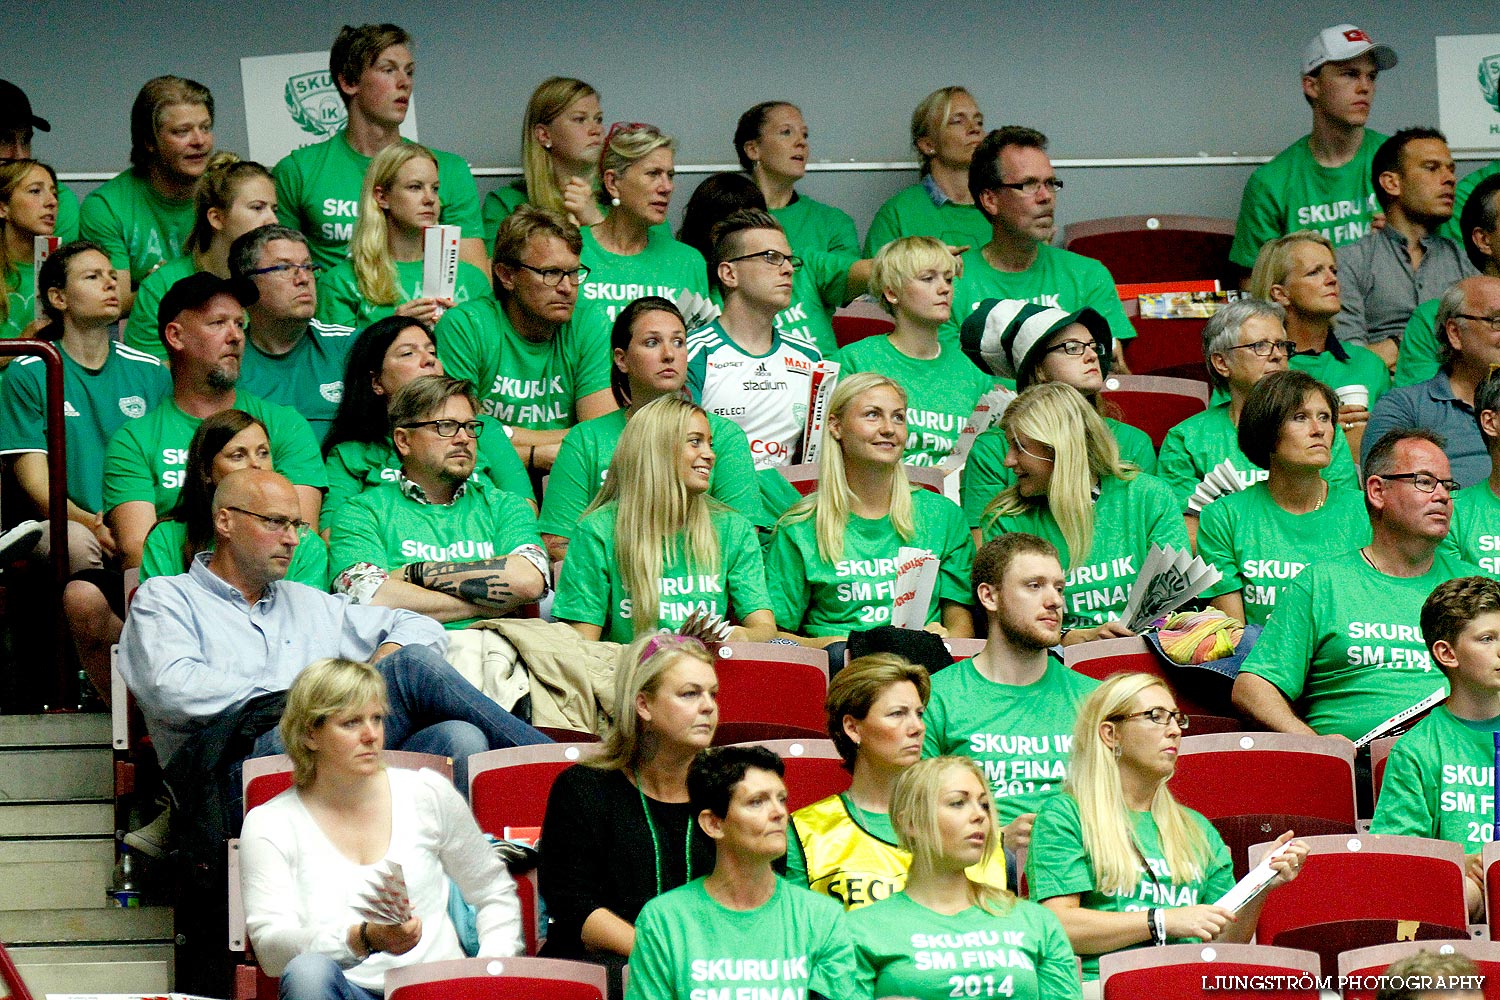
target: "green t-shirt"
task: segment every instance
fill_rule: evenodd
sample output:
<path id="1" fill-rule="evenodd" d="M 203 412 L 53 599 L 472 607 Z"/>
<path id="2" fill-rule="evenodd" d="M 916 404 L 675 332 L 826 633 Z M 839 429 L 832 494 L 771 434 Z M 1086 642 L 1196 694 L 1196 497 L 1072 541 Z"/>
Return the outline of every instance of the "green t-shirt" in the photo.
<path id="1" fill-rule="evenodd" d="M 0 324 L 0 339 L 19 339 L 23 331 L 35 318 L 35 268 L 27 262 L 13 267 L 4 275 L 7 304 L 7 312 Z"/>
<path id="2" fill-rule="evenodd" d="M 638 917 L 625 1000 L 718 1000 L 724 998 L 799 1000 L 813 991 L 832 1000 L 857 1000 L 853 950 L 844 912 L 836 901 L 776 878 L 772 898 L 752 911 L 730 910 L 711 898 L 699 878 L 648 901 Z"/>
<path id="3" fill-rule="evenodd" d="M 1464 206 L 1475 187 L 1486 178 L 1500 171 L 1500 160 L 1492 160 L 1467 174 L 1457 182 L 1452 217 L 1437 231 L 1437 235 L 1450 238 L 1461 246 L 1465 243 L 1460 228 L 1460 220 Z"/>
<path id="4" fill-rule="evenodd" d="M 1321 735 L 1338 734 L 1354 740 L 1438 690 L 1447 692 L 1447 681 L 1432 662 L 1419 626 L 1421 606 L 1433 589 L 1443 581 L 1481 573 L 1479 568 L 1439 551 L 1428 574 L 1411 578 L 1394 577 L 1374 570 L 1358 550 L 1308 566 L 1278 599 L 1276 609 L 1241 670 L 1269 680 L 1299 709 L 1307 725 Z"/>
<path id="5" fill-rule="evenodd" d="M 1172 908 L 1217 902 L 1235 883 L 1232 859 L 1220 835 L 1202 815 L 1191 809 L 1185 810 L 1203 833 L 1209 848 L 1209 860 L 1199 878 L 1176 882 L 1165 859 L 1156 823 L 1149 812 L 1132 812 L 1130 816 L 1135 842 L 1147 865 L 1133 890 L 1122 895 L 1099 892 L 1097 878 L 1084 842 L 1078 803 L 1070 793 L 1049 798 L 1036 817 L 1026 864 L 1031 898 L 1040 902 L 1059 896 L 1079 894 L 1081 907 L 1106 912 L 1144 911 L 1155 907 Z M 1098 954 L 1082 954 L 1084 982 L 1098 978 Z M 1169 943 L 1193 942 L 1194 938 L 1172 938 Z"/>
<path id="6" fill-rule="evenodd" d="M 1252 464 L 1238 446 L 1237 428 L 1230 418 L 1228 401 L 1185 419 L 1169 430 L 1161 446 L 1156 475 L 1168 484 L 1178 500 L 1178 511 L 1186 512 L 1190 498 L 1209 471 L 1226 460 L 1230 460 L 1238 480 L 1245 488 L 1269 477 L 1269 471 Z M 1336 489 L 1361 489 L 1347 441 L 1341 429 L 1336 426 L 1330 465 L 1320 474 Z"/>
<path id="7" fill-rule="evenodd" d="M 1373 410 L 1377 401 L 1391 386 L 1390 372 L 1384 360 L 1364 346 L 1353 344 L 1339 344 L 1347 355 L 1347 360 L 1340 360 L 1328 349 L 1315 354 L 1292 354 L 1289 367 L 1308 374 L 1334 389 L 1350 385 L 1364 385 L 1369 391 L 1368 409 Z"/>
<path id="8" fill-rule="evenodd" d="M 304 335 L 286 355 L 268 355 L 258 348 L 247 330 L 239 384 L 246 391 L 268 401 L 289 407 L 303 416 L 319 442 L 327 434 L 342 399 L 347 357 L 355 339 L 353 329 L 327 325 L 312 318 Z"/>
<path id="9" fill-rule="evenodd" d="M 1046 244 L 1039 244 L 1037 258 L 1025 272 L 1000 272 L 985 259 L 980 245 L 962 254 L 963 274 L 954 283 L 952 317 L 940 330 L 940 338 L 946 343 L 957 343 L 962 322 L 985 299 L 1018 299 L 1071 311 L 1091 306 L 1105 319 L 1115 340 L 1128 340 L 1136 334 L 1125 313 L 1110 273 L 1100 261 Z"/>
<path id="10" fill-rule="evenodd" d="M 692 565 L 681 551 L 682 537 L 677 537 L 678 553 L 664 549 L 662 573 L 658 581 L 658 619 L 645 632 L 664 626 L 679 626 L 696 611 L 706 610 L 740 622 L 753 612 L 772 608 L 766 592 L 765 568 L 753 525 L 733 510 L 715 510 L 711 516 L 719 547 L 718 571 Z M 583 518 L 572 533 L 567 555 L 559 575 L 552 615 L 559 620 L 592 624 L 601 627 L 604 641 L 628 643 L 636 636 L 631 599 L 615 553 L 617 505 L 610 503 Z"/>
<path id="11" fill-rule="evenodd" d="M 908 435 L 904 462 L 920 466 L 935 466 L 950 454 L 981 396 L 991 388 L 993 381 L 952 345 L 939 347 L 939 357 L 929 360 L 911 357 L 898 350 L 887 336 L 866 337 L 842 349 L 835 358 L 841 365 L 841 377 L 864 371 L 874 372 L 893 379 L 906 390 Z"/>
<path id="12" fill-rule="evenodd" d="M 317 283 L 317 305 L 315 317 L 327 325 L 359 332 L 378 320 L 393 315 L 398 305 L 423 296 L 424 261 L 396 262 L 399 302 L 387 305 L 376 305 L 364 299 L 359 288 L 352 260 L 346 260 L 320 276 Z M 492 286 L 484 272 L 465 261 L 459 261 L 453 298 L 456 305 L 478 299 L 493 297 Z"/>
<path id="13" fill-rule="evenodd" d="M 976 437 L 960 478 L 960 497 L 970 527 L 978 528 L 985 508 L 996 495 L 1014 482 L 1014 473 L 1003 464 L 1008 446 L 1004 433 L 998 425 L 993 425 Z M 1134 464 L 1145 473 L 1155 474 L 1158 456 L 1149 435 L 1138 428 L 1111 418 L 1105 418 L 1105 422 L 1116 440 L 1122 460 Z"/>
<path id="14" fill-rule="evenodd" d="M 964 660 L 933 675 L 931 696 L 925 715 L 924 757 L 954 754 L 978 760 L 989 781 L 998 825 L 1005 825 L 1024 813 L 1035 812 L 1044 801 L 1062 788 L 1072 747 L 1074 725 L 1079 707 L 1100 682 L 1067 668 L 1050 656 L 1043 676 L 1030 685 L 1011 685 L 992 681 L 981 674 L 971 659 Z"/>
<path id="15" fill-rule="evenodd" d="M 1234 239 L 1229 256 L 1232 262 L 1248 269 L 1253 267 L 1262 244 L 1298 230 L 1310 229 L 1319 232 L 1337 247 L 1353 243 L 1369 232 L 1372 217 L 1380 212 L 1374 191 L 1371 173 L 1372 157 L 1387 137 L 1366 127 L 1360 148 L 1347 164 L 1332 168 L 1319 165 L 1309 148 L 1309 136 L 1305 136 L 1253 172 L 1244 189 Z"/>
<path id="16" fill-rule="evenodd" d="M 273 171 L 278 202 L 277 214 L 283 224 L 301 231 L 308 239 L 313 262 L 330 269 L 346 257 L 346 245 L 352 237 L 365 175 L 372 158 L 356 152 L 348 143 L 346 130 L 341 130 L 326 140 L 296 149 L 277 163 Z M 439 223 L 461 226 L 461 237 L 483 239 L 484 232 L 477 189 L 467 163 L 455 154 L 433 149 L 438 165 L 441 205 Z"/>
<path id="17" fill-rule="evenodd" d="M 1476 565 L 1492 576 L 1500 576 L 1500 502 L 1487 479 L 1459 491 L 1453 497 L 1449 532 L 1440 549 L 1450 556 Z"/>
<path id="18" fill-rule="evenodd" d="M 946 1000 L 951 997 L 1004 997 L 1013 1000 L 1063 1000 L 1082 997 L 1074 953 L 1058 918 L 1042 905 L 1017 899 L 1007 911 L 996 915 L 974 906 L 949 916 L 920 905 L 903 892 L 848 914 L 849 929 L 854 941 L 857 966 L 857 994 L 862 997 L 901 997 L 916 1000 Z"/>
<path id="19" fill-rule="evenodd" d="M 80 507 L 91 512 L 103 511 L 106 447 L 112 435 L 127 424 L 134 424 L 171 392 L 171 378 L 164 364 L 113 341 L 104 364 L 97 370 L 86 369 L 58 344 L 63 361 L 65 443 L 68 496 Z M 41 357 L 25 356 L 10 365 L 0 383 L 0 455 L 47 451 L 47 402 L 46 367 Z"/>
<path id="20" fill-rule="evenodd" d="M 1055 545 L 1066 571 L 1066 628 L 1086 627 L 1118 619 L 1127 602 L 1130 591 L 1152 545 L 1170 546 L 1183 551 L 1190 549 L 1185 524 L 1168 486 L 1149 474 L 1141 474 L 1128 481 L 1105 476 L 1094 507 L 1095 529 L 1086 562 L 1076 564 L 1045 499 L 1022 513 L 991 518 L 980 526 L 985 542 L 1007 533 L 1024 532 L 1043 537 Z"/>
<path id="21" fill-rule="evenodd" d="M 617 444 L 627 422 L 626 410 L 619 410 L 577 424 L 565 437 L 549 475 L 538 526 L 543 533 L 570 538 L 584 512 L 602 486 Z M 712 413 L 707 415 L 716 459 L 710 478 L 709 494 L 756 524 L 766 520 L 745 433 L 731 421 Z"/>
<path id="22" fill-rule="evenodd" d="M 163 263 L 140 283 L 125 329 L 124 341 L 127 345 L 163 360 L 167 358 L 166 348 L 161 340 L 158 325 L 159 308 L 162 297 L 176 282 L 197 272 L 197 265 L 191 253 Z"/>
<path id="23" fill-rule="evenodd" d="M 578 400 L 610 387 L 610 354 L 608 329 L 596 318 L 578 312 L 548 342 L 531 342 L 516 332 L 499 301 L 486 296 L 445 312 L 436 329 L 440 355 L 447 375 L 473 381 L 481 402 L 481 411 L 506 424 L 534 430 L 566 429 L 576 423 Z"/>
<path id="24" fill-rule="evenodd" d="M 1419 303 L 1413 311 L 1405 328 L 1400 342 L 1394 380 L 1396 386 L 1411 385 L 1426 381 L 1436 375 L 1441 369 L 1441 350 L 1436 331 L 1436 316 L 1441 299 L 1435 298 Z"/>
<path id="25" fill-rule="evenodd" d="M 58 236 L 63 243 L 72 242 L 80 237 L 80 203 L 75 193 L 65 184 L 59 183 L 57 187 L 57 196 L 58 202 L 54 235 Z"/>
<path id="26" fill-rule="evenodd" d="M 524 179 L 519 178 L 511 183 L 491 191 L 483 198 L 482 211 L 482 222 L 486 247 L 492 257 L 495 240 L 500 224 L 521 206 L 529 202 Z"/>
<path id="27" fill-rule="evenodd" d="M 328 486 L 322 508 L 321 521 L 331 523 L 344 503 L 360 492 L 398 481 L 401 464 L 390 437 L 379 442 L 343 441 L 329 451 L 325 463 Z M 473 478 L 485 479 L 498 488 L 529 498 L 532 491 L 531 480 L 503 427 L 491 417 L 479 416 L 484 429 L 478 441 Z"/>
<path id="28" fill-rule="evenodd" d="M 201 420 L 183 412 L 169 394 L 140 419 L 130 421 L 112 436 L 105 452 L 103 510 L 107 511 L 124 502 L 141 501 L 153 503 L 159 518 L 175 505 L 184 479 L 188 448 Z M 268 430 L 275 470 L 297 485 L 324 489 L 327 479 L 314 435 L 303 417 L 290 407 L 273 404 L 244 391 L 237 391 L 234 401 L 227 408 L 238 408 L 262 421 Z"/>
<path id="29" fill-rule="evenodd" d="M 534 515 L 526 501 L 516 494 L 494 488 L 483 480 L 470 479 L 461 495 L 448 505 L 424 503 L 406 497 L 398 483 L 386 484 L 363 492 L 344 503 L 331 527 L 329 562 L 335 576 L 358 563 L 368 563 L 392 573 L 411 563 L 421 561 L 471 562 L 501 558 L 527 545 L 541 548 Z M 444 623 L 447 629 L 462 629 L 480 617 Z"/>
<path id="30" fill-rule="evenodd" d="M 785 518 L 776 526 L 766 554 L 767 576 L 778 627 L 787 631 L 812 637 L 835 636 L 890 623 L 901 548 L 922 549 L 939 557 L 939 570 L 925 622 L 939 621 L 942 600 L 968 605 L 970 601 L 970 579 L 974 551 L 972 537 L 965 525 L 961 509 L 950 500 L 925 489 L 912 488 L 914 535 L 908 542 L 901 539 L 888 516 L 870 520 L 850 513 L 843 537 L 843 557 L 835 564 L 823 559 L 818 550 L 814 515 L 796 520 Z"/>
<path id="31" fill-rule="evenodd" d="M 809 249 L 803 257 L 803 266 L 797 269 L 793 278 L 793 297 L 789 307 L 775 315 L 775 326 L 785 336 L 796 336 L 813 342 L 824 356 L 830 356 L 839 349 L 832 325 L 832 315 L 848 298 L 848 273 L 852 259 L 837 253 Z M 716 301 L 722 303 L 715 288 Z"/>
<path id="32" fill-rule="evenodd" d="M 872 258 L 888 243 L 898 238 L 912 236 L 931 236 L 951 246 L 979 247 L 987 244 L 993 237 L 993 227 L 976 206 L 947 201 L 940 206 L 935 204 L 925 185 L 919 182 L 901 190 L 880 206 L 868 230 L 865 242 L 865 255 Z"/>
<path id="33" fill-rule="evenodd" d="M 1494 797 L 1495 733 L 1500 730 L 1500 717 L 1475 722 L 1455 717 L 1446 705 L 1440 705 L 1392 745 L 1370 832 L 1446 840 L 1463 845 L 1465 853 L 1477 853 L 1494 838 Z"/>
<path id="34" fill-rule="evenodd" d="M 186 535 L 186 523 L 171 519 L 165 519 L 157 522 L 147 535 L 144 545 L 139 580 L 143 583 L 151 577 L 176 575 L 185 572 L 182 561 L 182 550 Z M 327 591 L 330 579 L 328 547 L 319 534 L 309 531 L 302 535 L 296 548 L 285 579 Z M 214 547 L 212 540 L 205 551 L 213 551 Z"/>
<path id="35" fill-rule="evenodd" d="M 1265 482 L 1220 498 L 1208 505 L 1201 515 L 1197 542 L 1199 555 L 1223 574 L 1221 581 L 1203 592 L 1204 599 L 1240 591 L 1248 624 L 1264 624 L 1275 608 L 1278 592 L 1283 592 L 1308 564 L 1334 557 L 1370 541 L 1370 527 L 1361 492 L 1331 487 L 1322 508 L 1302 514 L 1290 514 L 1274 501 Z"/>
<path id="36" fill-rule="evenodd" d="M 194 225 L 195 211 L 193 198 L 178 200 L 166 198 L 153 187 L 145 176 L 131 168 L 98 187 L 85 198 L 80 208 L 79 229 L 81 237 L 99 244 L 110 258 L 113 268 L 130 271 L 132 286 L 138 286 L 158 264 L 182 256 L 184 244 Z"/>
<path id="37" fill-rule="evenodd" d="M 781 223 L 792 251 L 800 256 L 817 251 L 832 253 L 846 257 L 845 267 L 860 257 L 860 248 L 856 226 L 851 216 L 843 210 L 819 201 L 804 194 L 794 192 L 791 202 L 785 207 L 771 210 L 771 214 Z"/>
<path id="38" fill-rule="evenodd" d="M 621 308 L 638 298 L 655 295 L 675 300 L 682 291 L 692 291 L 706 298 L 710 292 L 705 261 L 697 250 L 676 240 L 660 226 L 650 229 L 644 250 L 632 255 L 615 254 L 601 247 L 590 227 L 584 227 L 581 263 L 591 270 L 588 279 L 579 289 L 578 313 L 590 318 L 596 324 L 608 328 Z"/>

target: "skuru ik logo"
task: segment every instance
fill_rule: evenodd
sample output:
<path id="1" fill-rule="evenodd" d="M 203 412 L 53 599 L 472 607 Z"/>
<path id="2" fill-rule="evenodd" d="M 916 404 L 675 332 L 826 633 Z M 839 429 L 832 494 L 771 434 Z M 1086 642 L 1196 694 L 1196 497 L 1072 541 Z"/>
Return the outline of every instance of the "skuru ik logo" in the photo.
<path id="1" fill-rule="evenodd" d="M 137 419 L 144 415 L 147 409 L 146 401 L 141 396 L 132 395 L 119 398 L 119 406 L 123 414 L 130 419 Z"/>
<path id="2" fill-rule="evenodd" d="M 1495 111 L 1500 112 L 1500 53 L 1482 58 L 1479 62 L 1478 69 L 1478 80 L 1481 91 L 1486 101 Z"/>
<path id="3" fill-rule="evenodd" d="M 284 98 L 289 114 L 302 130 L 315 136 L 326 136 L 335 134 L 345 123 L 347 112 L 327 69 L 290 76 L 285 85 Z"/>

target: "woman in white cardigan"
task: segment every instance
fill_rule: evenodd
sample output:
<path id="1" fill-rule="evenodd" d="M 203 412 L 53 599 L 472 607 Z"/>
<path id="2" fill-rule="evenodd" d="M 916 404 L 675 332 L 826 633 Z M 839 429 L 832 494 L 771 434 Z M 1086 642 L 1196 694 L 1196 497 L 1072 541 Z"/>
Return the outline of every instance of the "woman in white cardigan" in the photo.
<path id="1" fill-rule="evenodd" d="M 368 1000 L 381 996 L 388 970 L 416 963 L 465 957 L 448 913 L 449 878 L 476 910 L 481 955 L 503 957 L 521 952 L 521 917 L 514 882 L 478 829 L 466 804 L 447 780 L 431 771 L 386 770 L 381 755 L 387 694 L 381 675 L 369 664 L 328 658 L 309 665 L 292 686 L 279 730 L 293 762 L 294 787 L 246 815 L 241 840 L 242 883 L 247 927 L 256 956 L 269 974 L 281 977 L 282 1000 Z M 410 917 L 401 923 L 367 912 L 361 897 L 388 862 L 400 864 L 410 901 Z"/>

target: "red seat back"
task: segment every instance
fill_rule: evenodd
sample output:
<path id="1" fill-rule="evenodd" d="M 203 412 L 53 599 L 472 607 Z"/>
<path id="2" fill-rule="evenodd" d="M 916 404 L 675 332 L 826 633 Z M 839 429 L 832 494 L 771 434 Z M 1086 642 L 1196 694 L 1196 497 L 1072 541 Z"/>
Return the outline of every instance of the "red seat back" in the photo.
<path id="1" fill-rule="evenodd" d="M 270 800 L 292 786 L 293 778 L 291 758 L 284 753 L 265 757 L 248 759 L 244 762 L 242 781 L 245 812 Z M 386 766 L 414 770 L 425 768 L 436 771 L 452 781 L 452 760 L 441 755 L 393 750 L 384 750 L 383 755 Z"/>
<path id="2" fill-rule="evenodd" d="M 1078 222 L 1065 226 L 1064 243 L 1066 249 L 1101 261 L 1117 283 L 1165 282 L 1186 279 L 1217 279 L 1225 283 L 1233 277 L 1228 255 L 1233 240 L 1234 222 L 1226 219 L 1163 214 L 1112 217 Z"/>
<path id="3" fill-rule="evenodd" d="M 869 316 L 841 314 L 836 313 L 832 318 L 831 322 L 836 343 L 841 348 L 870 336 L 881 336 L 889 333 L 895 328 L 892 319 Z"/>
<path id="4" fill-rule="evenodd" d="M 1208 381 L 1208 373 L 1204 365 L 1202 345 L 1202 331 L 1208 320 L 1199 318 L 1155 319 L 1133 316 L 1129 318 L 1137 335 L 1124 343 L 1123 352 L 1131 373 L 1139 375 L 1157 374 Z"/>
<path id="5" fill-rule="evenodd" d="M 1500 942 L 1471 940 L 1417 941 L 1391 943 L 1346 951 L 1338 957 L 1338 975 L 1357 982 L 1343 992 L 1344 1000 L 1376 1000 L 1377 980 L 1391 964 L 1424 951 L 1440 954 L 1460 954 L 1475 962 L 1484 978 L 1483 989 L 1486 1000 L 1500 1000 Z"/>
<path id="6" fill-rule="evenodd" d="M 1121 421 L 1148 433 L 1155 448 L 1159 449 L 1168 431 L 1182 421 L 1206 409 L 1210 396 L 1209 387 L 1205 382 L 1164 376 L 1118 375 L 1109 379 L 1119 387 L 1105 390 L 1102 396 L 1119 409 Z"/>
<path id="7" fill-rule="evenodd" d="M 842 760 L 831 740 L 809 740 L 762 741 L 752 745 L 761 745 L 773 750 L 781 757 L 786 771 L 784 779 L 788 790 L 788 808 L 792 811 L 848 790 L 851 780 L 851 773 L 844 769 Z"/>
<path id="8" fill-rule="evenodd" d="M 1144 639 L 1137 637 L 1099 640 L 1064 647 L 1064 663 L 1071 669 L 1098 680 L 1103 680 L 1115 673 L 1124 672 L 1146 673 L 1158 677 L 1173 694 L 1180 710 L 1190 715 L 1209 714 L 1201 705 L 1186 697 L 1179 691 L 1156 653 L 1150 649 Z"/>
<path id="9" fill-rule="evenodd" d="M 552 783 L 563 770 L 575 764 L 597 749 L 597 744 L 539 744 L 527 746 L 497 749 L 469 757 L 470 805 L 480 829 L 497 837 L 503 837 L 505 827 L 541 827 Z"/>
<path id="10" fill-rule="evenodd" d="M 605 966 L 587 962 L 523 957 L 519 958 L 475 958 L 404 966 L 388 972 L 385 981 L 386 1000 L 606 1000 L 607 974 Z"/>
<path id="11" fill-rule="evenodd" d="M 767 739 L 821 739 L 826 736 L 824 706 L 827 688 L 827 656 L 821 649 L 764 643 L 725 643 L 716 648 L 716 671 L 719 683 L 719 724 L 715 743 L 761 742 Z"/>
<path id="12" fill-rule="evenodd" d="M 1326 738 L 1263 732 L 1186 735 L 1182 742 L 1175 772 L 1169 782 L 1169 788 L 1179 801 L 1209 818 L 1258 813 L 1281 813 L 1325 818 L 1346 824 L 1352 832 L 1356 818 L 1353 744 L 1337 743 Z"/>
<path id="13" fill-rule="evenodd" d="M 1205 989 L 1205 980 L 1214 977 L 1243 977 L 1238 982 L 1249 983 L 1249 977 L 1286 976 L 1290 988 L 1302 977 L 1314 977 L 1320 972 L 1319 957 L 1313 952 L 1257 945 L 1212 943 L 1170 945 L 1153 948 L 1136 948 L 1102 955 L 1099 963 L 1103 1000 L 1187 1000 L 1193 998 L 1236 1000 L 1317 1000 L 1320 994 L 1311 978 L 1307 989 L 1291 988 L 1252 991 L 1232 988 Z"/>

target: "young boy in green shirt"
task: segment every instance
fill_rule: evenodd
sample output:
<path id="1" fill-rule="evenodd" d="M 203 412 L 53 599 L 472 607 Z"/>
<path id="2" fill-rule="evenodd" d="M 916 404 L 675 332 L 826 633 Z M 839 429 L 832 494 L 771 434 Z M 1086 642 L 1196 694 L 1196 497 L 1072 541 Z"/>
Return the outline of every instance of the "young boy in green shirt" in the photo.
<path id="1" fill-rule="evenodd" d="M 1482 848 L 1494 838 L 1496 735 L 1500 730 L 1500 582 L 1479 575 L 1446 581 L 1435 588 L 1422 606 L 1420 627 L 1433 661 L 1450 683 L 1450 696 L 1393 745 L 1372 824 L 1372 832 L 1442 839 L 1462 844 L 1467 855 L 1465 890 L 1471 921 L 1484 920 Z"/>

